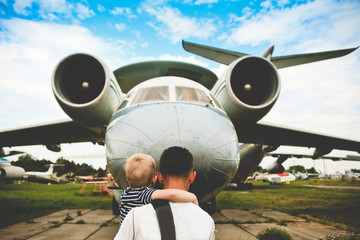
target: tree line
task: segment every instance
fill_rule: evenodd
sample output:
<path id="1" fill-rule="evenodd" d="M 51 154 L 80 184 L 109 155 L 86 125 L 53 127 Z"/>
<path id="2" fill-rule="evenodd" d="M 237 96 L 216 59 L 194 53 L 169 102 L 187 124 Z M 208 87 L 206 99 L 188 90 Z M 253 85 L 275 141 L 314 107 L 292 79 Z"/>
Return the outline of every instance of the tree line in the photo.
<path id="1" fill-rule="evenodd" d="M 74 161 L 70 161 L 62 157 L 56 160 L 55 164 L 63 165 L 55 168 L 54 172 L 56 172 L 58 177 L 68 173 L 72 174 L 75 176 L 82 176 L 91 175 L 97 173 L 99 177 L 105 176 L 106 170 L 101 168 L 95 170 L 92 166 L 85 163 L 79 164 L 74 163 Z M 29 154 L 18 156 L 18 160 L 12 162 L 12 165 L 18 166 L 23 168 L 27 171 L 35 171 L 44 172 L 48 170 L 50 164 L 54 164 L 54 162 L 45 159 L 39 160 L 35 158 Z"/>

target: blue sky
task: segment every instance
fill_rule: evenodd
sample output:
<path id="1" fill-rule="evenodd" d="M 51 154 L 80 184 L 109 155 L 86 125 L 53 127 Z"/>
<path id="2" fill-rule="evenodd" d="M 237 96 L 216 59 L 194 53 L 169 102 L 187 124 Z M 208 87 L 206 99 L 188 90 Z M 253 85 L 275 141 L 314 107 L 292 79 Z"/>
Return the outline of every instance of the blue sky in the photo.
<path id="1" fill-rule="evenodd" d="M 226 67 L 183 51 L 181 44 L 182 39 L 193 42 L 257 55 L 270 45 L 275 45 L 274 56 L 356 47 L 360 45 L 360 1 L 336 1 L 332 0 L 294 1 L 283 0 L 279 1 L 262 0 L 258 1 L 224 0 L 190 0 L 168 1 L 164 0 L 134 1 L 115 1 L 17 0 L 0 0 L 0 89 L 3 90 L 0 97 L 0 128 L 5 129 L 68 118 L 55 101 L 51 89 L 51 77 L 53 69 L 60 60 L 70 54 L 77 52 L 85 52 L 98 56 L 112 69 L 138 61 L 162 59 L 177 60 L 194 63 L 210 69 L 218 75 L 222 74 Z M 282 82 L 282 90 L 278 101 L 272 110 L 263 120 L 265 121 L 357 140 L 360 140 L 360 50 L 342 58 L 280 70 Z M 92 147 L 88 144 L 63 145 L 63 151 L 59 154 L 50 153 L 43 147 L 22 148 L 40 159 L 45 158 L 53 160 L 62 155 L 74 155 L 84 152 L 104 153 L 104 148 L 97 146 Z M 94 166 L 105 166 L 105 159 L 91 160 Z M 343 168 L 347 164 L 329 163 L 335 169 Z M 351 167 L 360 168 L 360 164 L 352 163 Z M 344 155 L 343 151 L 332 155 Z M 314 166 L 310 160 L 307 165 Z M 296 149 L 291 151 L 304 151 Z"/>

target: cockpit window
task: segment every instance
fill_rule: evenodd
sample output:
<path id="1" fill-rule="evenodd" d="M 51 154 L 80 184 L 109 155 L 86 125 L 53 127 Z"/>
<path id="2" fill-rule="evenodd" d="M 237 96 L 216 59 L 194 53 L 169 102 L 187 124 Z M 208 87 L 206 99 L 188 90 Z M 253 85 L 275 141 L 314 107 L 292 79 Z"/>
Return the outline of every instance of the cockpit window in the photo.
<path id="1" fill-rule="evenodd" d="M 137 91 L 133 99 L 132 104 L 136 104 L 151 101 L 168 101 L 169 99 L 169 90 L 167 86 L 161 86 L 157 87 L 152 87 L 140 89 Z"/>
<path id="2" fill-rule="evenodd" d="M 206 94 L 205 93 L 205 92 L 199 89 L 192 88 L 186 87 L 176 87 L 176 97 L 177 101 L 189 101 L 202 102 L 209 103 L 210 101 L 210 100 Z"/>

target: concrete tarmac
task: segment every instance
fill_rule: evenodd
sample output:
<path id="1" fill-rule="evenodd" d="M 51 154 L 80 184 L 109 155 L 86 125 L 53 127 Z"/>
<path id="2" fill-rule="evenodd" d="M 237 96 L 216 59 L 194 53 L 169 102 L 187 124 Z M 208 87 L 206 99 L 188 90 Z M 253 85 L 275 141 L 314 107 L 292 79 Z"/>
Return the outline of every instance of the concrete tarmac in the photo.
<path id="1" fill-rule="evenodd" d="M 0 238 L 3 240 L 20 240 L 24 239 L 35 240 L 45 240 L 49 239 L 66 240 L 88 240 L 103 239 L 101 240 L 113 239 L 117 232 L 119 227 L 119 222 L 118 217 L 113 215 L 111 210 L 102 210 L 73 209 L 69 210 L 64 210 L 45 216 L 34 219 L 30 222 L 16 224 L 0 230 Z M 348 232 L 332 227 L 313 222 L 308 222 L 303 219 L 280 212 L 267 209 L 247 211 L 232 209 L 226 209 L 212 215 L 216 225 L 216 231 L 215 235 L 217 240 L 227 240 L 256 239 L 256 235 L 260 232 L 268 228 L 277 227 L 286 231 L 296 240 L 318 239 L 329 235 L 348 234 Z"/>

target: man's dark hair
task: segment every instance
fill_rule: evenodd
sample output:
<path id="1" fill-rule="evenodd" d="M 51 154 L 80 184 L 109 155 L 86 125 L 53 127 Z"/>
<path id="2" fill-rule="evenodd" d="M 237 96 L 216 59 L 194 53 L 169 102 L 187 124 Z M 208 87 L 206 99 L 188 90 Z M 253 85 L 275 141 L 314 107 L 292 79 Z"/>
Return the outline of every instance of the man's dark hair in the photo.
<path id="1" fill-rule="evenodd" d="M 163 152 L 160 158 L 160 162 L 159 171 L 161 173 L 165 176 L 169 175 L 174 176 L 182 176 L 186 177 L 190 174 L 193 169 L 193 156 L 190 152 L 190 151 L 185 148 L 175 146 L 167 149 Z"/>

